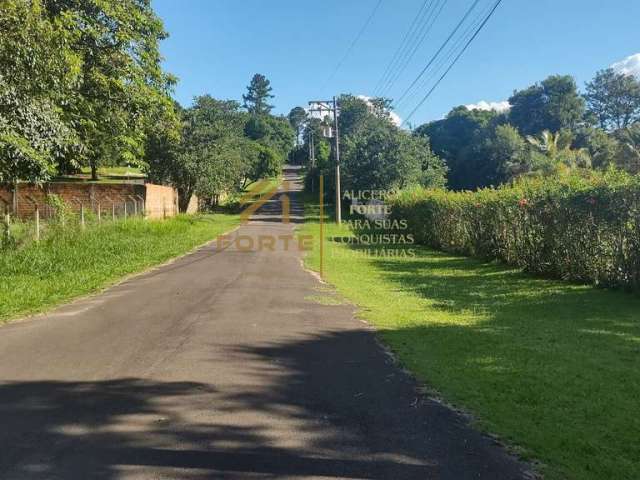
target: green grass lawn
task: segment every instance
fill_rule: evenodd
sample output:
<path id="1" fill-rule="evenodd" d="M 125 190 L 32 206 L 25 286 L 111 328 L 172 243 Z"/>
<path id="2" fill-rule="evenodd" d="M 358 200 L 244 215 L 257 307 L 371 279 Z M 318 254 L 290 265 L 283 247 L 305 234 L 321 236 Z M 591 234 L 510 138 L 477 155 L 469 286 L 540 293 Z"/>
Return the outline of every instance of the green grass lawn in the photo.
<path id="1" fill-rule="evenodd" d="M 629 480 L 640 478 L 640 298 L 630 294 L 535 278 L 501 265 L 446 254 L 415 246 L 416 257 L 387 258 L 362 255 L 363 248 L 333 241 L 336 237 L 353 235 L 348 228 L 330 224 L 325 227 L 325 278 L 346 298 L 360 306 L 360 315 L 375 326 L 384 342 L 392 348 L 400 362 L 447 401 L 470 412 L 479 428 L 497 434 L 527 459 L 541 462 L 539 468 L 548 479 Z M 317 205 L 307 202 L 305 206 L 307 220 L 300 233 L 318 235 Z M 311 268 L 319 269 L 319 244 L 317 240 L 306 261 Z"/>
<path id="2" fill-rule="evenodd" d="M 141 271 L 187 252 L 198 246 L 235 227 L 239 222 L 239 216 L 223 214 L 210 215 L 180 216 L 162 221 L 136 219 L 122 220 L 91 226 L 84 232 L 72 227 L 62 233 L 50 235 L 39 243 L 31 243 L 23 248 L 12 250 L 0 250 L 0 323 L 17 316 L 41 311 L 79 296 L 97 291 L 127 275 Z"/>

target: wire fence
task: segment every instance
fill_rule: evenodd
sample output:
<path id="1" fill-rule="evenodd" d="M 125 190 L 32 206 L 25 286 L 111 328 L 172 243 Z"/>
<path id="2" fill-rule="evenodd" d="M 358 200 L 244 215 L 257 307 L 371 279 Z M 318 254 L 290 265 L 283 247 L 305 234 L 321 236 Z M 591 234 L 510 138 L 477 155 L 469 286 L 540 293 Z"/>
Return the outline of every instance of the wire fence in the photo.
<path id="1" fill-rule="evenodd" d="M 147 211 L 144 197 L 140 195 L 131 195 L 125 198 L 120 197 L 116 199 L 105 196 L 98 202 L 90 202 L 76 198 L 67 199 L 63 201 L 55 196 L 48 197 L 46 202 L 39 201 L 31 196 L 22 197 L 22 201 L 29 204 L 16 211 L 13 204 L 0 196 L 0 208 L 2 208 L 2 245 L 21 243 L 31 240 L 40 241 L 45 233 L 53 227 L 65 229 L 77 229 L 84 230 L 91 225 L 97 225 L 107 222 L 113 222 L 136 218 L 147 218 Z M 177 206 L 164 202 L 162 209 L 162 217 L 173 216 Z"/>

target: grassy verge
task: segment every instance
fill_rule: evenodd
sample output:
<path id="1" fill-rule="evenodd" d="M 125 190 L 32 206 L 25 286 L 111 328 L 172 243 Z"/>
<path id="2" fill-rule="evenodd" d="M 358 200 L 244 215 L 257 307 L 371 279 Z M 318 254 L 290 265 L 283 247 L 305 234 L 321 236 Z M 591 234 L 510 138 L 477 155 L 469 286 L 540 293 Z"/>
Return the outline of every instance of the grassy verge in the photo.
<path id="1" fill-rule="evenodd" d="M 365 247 L 335 242 L 334 238 L 352 236 L 351 229 L 330 224 L 325 227 L 325 278 L 347 298 L 360 306 L 361 316 L 377 327 L 381 337 L 395 352 L 400 361 L 428 386 L 440 393 L 446 400 L 471 412 L 480 428 L 497 434 L 510 444 L 519 446 L 522 457 L 540 461 L 546 479 L 640 479 L 640 402 L 640 298 L 628 294 L 530 277 L 511 268 L 413 246 L 416 257 L 377 257 L 364 254 Z M 305 206 L 307 221 L 301 232 L 318 236 L 317 206 L 307 202 Z M 318 241 L 305 260 L 311 269 L 319 269 Z"/>
<path id="2" fill-rule="evenodd" d="M 41 311 L 79 296 L 96 291 L 129 274 L 135 273 L 185 253 L 237 225 L 239 221 L 238 215 L 212 215 L 180 216 L 162 221 L 135 219 L 124 220 L 88 227 L 84 233 L 74 228 L 46 237 L 43 241 L 15 250 L 0 251 L 0 323 L 16 316 Z"/>

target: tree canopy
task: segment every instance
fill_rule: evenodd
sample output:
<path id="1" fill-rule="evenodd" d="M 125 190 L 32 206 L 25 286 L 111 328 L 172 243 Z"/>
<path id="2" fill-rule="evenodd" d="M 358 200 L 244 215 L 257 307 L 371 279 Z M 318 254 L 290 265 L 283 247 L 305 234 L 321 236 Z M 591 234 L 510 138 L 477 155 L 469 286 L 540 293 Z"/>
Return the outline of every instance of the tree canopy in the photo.
<path id="1" fill-rule="evenodd" d="M 640 81 L 631 75 L 616 72 L 609 68 L 598 72 L 593 80 L 587 84 L 585 97 L 589 111 L 595 118 L 602 129 L 608 130 L 623 129 L 640 119 Z"/>
<path id="2" fill-rule="evenodd" d="M 270 82 L 263 74 L 255 74 L 247 88 L 247 93 L 243 97 L 243 105 L 250 114 L 264 115 L 269 114 L 274 107 L 268 103 L 270 99 L 274 97 L 271 93 L 272 89 Z"/>
<path id="3" fill-rule="evenodd" d="M 159 109 L 172 108 L 169 91 L 174 79 L 162 70 L 158 44 L 166 35 L 161 22 L 147 0 L 129 0 L 90 2 L 71 0 L 45 1 L 5 0 L 0 11 L 0 67 L 3 74 L 0 80 L 1 95 L 7 100 L 0 113 L 0 147 L 5 153 L 0 162 L 10 162 L 1 169 L 12 172 L 9 179 L 4 173 L 2 180 L 43 182 L 53 175 L 57 167 L 73 168 L 80 164 L 91 165 L 95 177 L 97 166 L 103 163 L 136 163 L 143 155 L 146 128 Z"/>

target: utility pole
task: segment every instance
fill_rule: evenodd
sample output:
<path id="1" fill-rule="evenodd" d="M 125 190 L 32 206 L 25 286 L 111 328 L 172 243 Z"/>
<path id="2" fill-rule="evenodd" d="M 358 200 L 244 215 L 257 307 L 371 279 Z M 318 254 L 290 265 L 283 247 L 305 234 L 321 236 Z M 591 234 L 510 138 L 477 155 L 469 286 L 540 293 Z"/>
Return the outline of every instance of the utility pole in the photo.
<path id="1" fill-rule="evenodd" d="M 315 168 L 315 158 L 314 137 L 313 130 L 309 130 L 309 161 L 311 168 L 311 191 L 313 194 L 315 190 L 314 188 L 315 180 L 314 182 Z"/>
<path id="2" fill-rule="evenodd" d="M 340 157 L 339 138 L 338 115 L 338 109 L 337 100 L 335 96 L 333 98 L 333 106 L 335 130 L 335 144 L 336 166 L 336 222 L 340 225 L 342 220 L 341 209 L 341 200 L 340 167 Z"/>
<path id="3" fill-rule="evenodd" d="M 333 136 L 335 141 L 334 149 L 336 164 L 335 174 L 336 206 L 336 222 L 340 225 L 342 220 L 341 207 L 341 193 L 340 170 L 339 124 L 338 120 L 339 112 L 339 107 L 337 98 L 334 96 L 332 100 L 326 100 L 310 101 L 309 113 L 317 112 L 322 116 L 323 113 L 333 114 L 334 125 L 332 135 L 324 135 L 328 137 Z"/>

